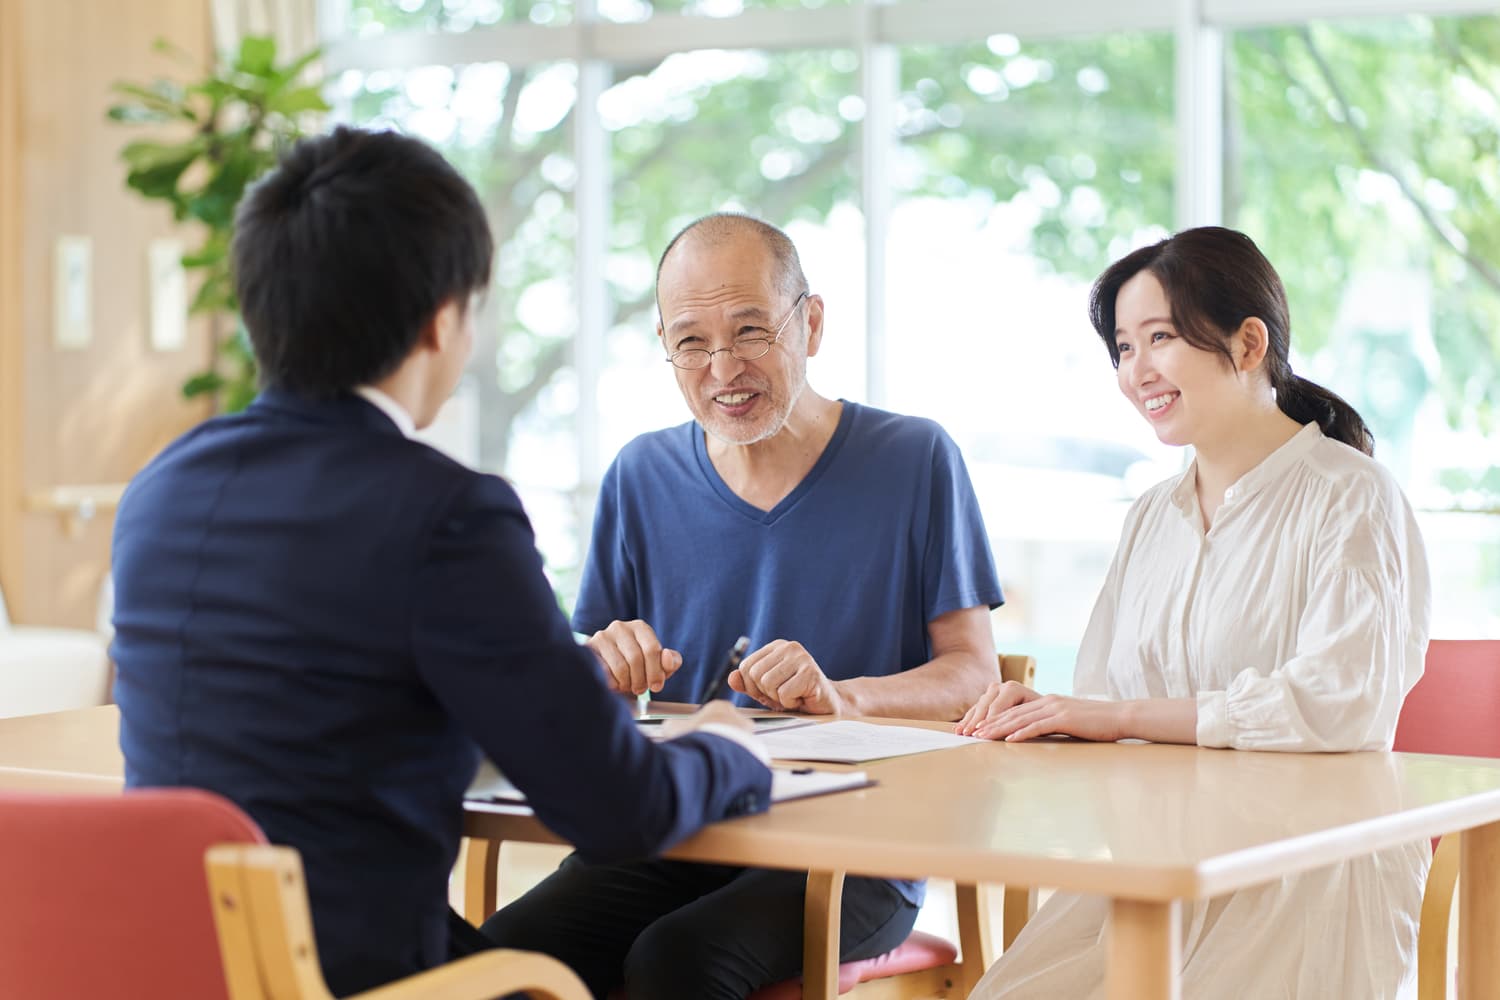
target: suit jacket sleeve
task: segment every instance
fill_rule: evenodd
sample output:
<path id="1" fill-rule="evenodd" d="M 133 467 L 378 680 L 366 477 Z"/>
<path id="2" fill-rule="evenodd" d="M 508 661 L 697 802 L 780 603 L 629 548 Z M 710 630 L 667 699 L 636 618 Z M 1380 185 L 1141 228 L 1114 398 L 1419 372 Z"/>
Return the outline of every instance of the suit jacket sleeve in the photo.
<path id="1" fill-rule="evenodd" d="M 764 810 L 769 803 L 770 771 L 745 749 L 720 737 L 699 733 L 657 745 L 639 734 L 622 699 L 605 688 L 594 654 L 575 642 L 542 570 L 530 525 L 513 490 L 497 477 L 477 476 L 463 486 L 433 526 L 428 552 L 414 583 L 413 651 L 422 677 L 438 699 L 503 773 L 523 791 L 541 821 L 594 861 L 655 854 L 711 820 Z"/>

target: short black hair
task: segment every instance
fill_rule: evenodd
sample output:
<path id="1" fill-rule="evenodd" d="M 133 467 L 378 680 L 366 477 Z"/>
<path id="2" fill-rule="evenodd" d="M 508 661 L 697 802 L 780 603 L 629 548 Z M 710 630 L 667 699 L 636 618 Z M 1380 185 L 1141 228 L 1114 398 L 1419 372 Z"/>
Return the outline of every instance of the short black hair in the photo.
<path id="1" fill-rule="evenodd" d="M 292 146 L 275 169 L 248 192 L 237 212 L 230 257 L 240 306 L 264 384 L 315 397 L 329 397 L 389 375 L 411 354 L 422 328 L 443 304 L 457 297 L 465 309 L 470 295 L 488 286 L 494 242 L 474 188 L 435 150 L 419 140 L 389 131 L 369 131 L 340 126 L 328 134 L 305 139 Z"/>

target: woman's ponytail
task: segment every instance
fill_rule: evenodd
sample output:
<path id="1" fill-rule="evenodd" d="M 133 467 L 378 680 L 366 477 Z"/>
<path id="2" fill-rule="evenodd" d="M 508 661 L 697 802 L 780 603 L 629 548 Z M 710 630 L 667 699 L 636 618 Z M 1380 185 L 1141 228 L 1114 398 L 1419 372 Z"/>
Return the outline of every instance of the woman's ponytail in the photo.
<path id="1" fill-rule="evenodd" d="M 1301 376 L 1291 375 L 1284 386 L 1277 386 L 1276 399 L 1279 407 L 1287 416 L 1301 424 L 1316 421 L 1325 435 L 1357 449 L 1367 455 L 1373 456 L 1374 446 L 1373 434 L 1355 409 L 1337 394 Z"/>

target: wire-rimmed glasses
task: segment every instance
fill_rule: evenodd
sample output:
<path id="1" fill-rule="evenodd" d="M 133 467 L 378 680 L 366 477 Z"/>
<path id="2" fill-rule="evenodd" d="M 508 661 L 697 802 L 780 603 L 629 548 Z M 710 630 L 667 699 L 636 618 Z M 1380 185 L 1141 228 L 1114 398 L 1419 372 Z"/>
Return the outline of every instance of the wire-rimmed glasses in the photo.
<path id="1" fill-rule="evenodd" d="M 712 350 L 700 348 L 687 348 L 672 353 L 666 360 L 679 369 L 691 371 L 706 369 L 718 353 L 727 352 L 734 358 L 743 361 L 753 361 L 765 356 L 782 334 L 802 303 L 810 294 L 804 290 L 798 297 L 791 308 L 769 337 L 746 337 L 738 339 L 729 347 Z"/>

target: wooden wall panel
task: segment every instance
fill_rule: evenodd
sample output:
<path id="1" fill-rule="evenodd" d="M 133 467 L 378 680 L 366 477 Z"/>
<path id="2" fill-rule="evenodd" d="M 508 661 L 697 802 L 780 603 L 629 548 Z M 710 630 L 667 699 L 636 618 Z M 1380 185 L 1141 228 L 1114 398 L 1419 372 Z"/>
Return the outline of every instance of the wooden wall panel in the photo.
<path id="1" fill-rule="evenodd" d="M 21 297 L 20 286 L 21 234 L 19 165 L 20 122 L 16 109 L 21 91 L 20 78 L 21 40 L 19 4 L 14 0 L 0 0 L 0 592 L 4 592 L 6 583 L 20 580 L 19 522 L 22 497 L 20 480 L 21 400 Z"/>
<path id="2" fill-rule="evenodd" d="M 155 353 L 148 343 L 147 245 L 152 238 L 174 234 L 166 206 L 147 203 L 125 189 L 118 151 L 128 140 L 149 136 L 149 129 L 116 125 L 104 119 L 112 82 L 192 72 L 153 51 L 152 42 L 162 36 L 207 63 L 210 31 L 207 0 L 0 0 L 6 11 L 0 46 L 10 50 L 14 70 L 0 94 L 0 134 L 11 133 L 11 186 L 0 188 L 0 233 L 19 298 L 0 317 L 0 530 L 0 583 L 17 621 L 92 626 L 98 589 L 107 569 L 111 517 L 103 513 L 72 532 L 58 515 L 24 510 L 24 497 L 61 485 L 125 482 L 160 447 L 207 414 L 204 406 L 184 403 L 177 391 L 184 378 L 207 362 L 208 340 L 204 323 L 192 323 L 184 350 Z M 59 237 L 77 235 L 92 239 L 92 342 L 82 349 L 62 350 L 53 344 L 52 293 L 54 249 Z M 179 234 L 191 247 L 200 236 L 189 229 Z"/>

